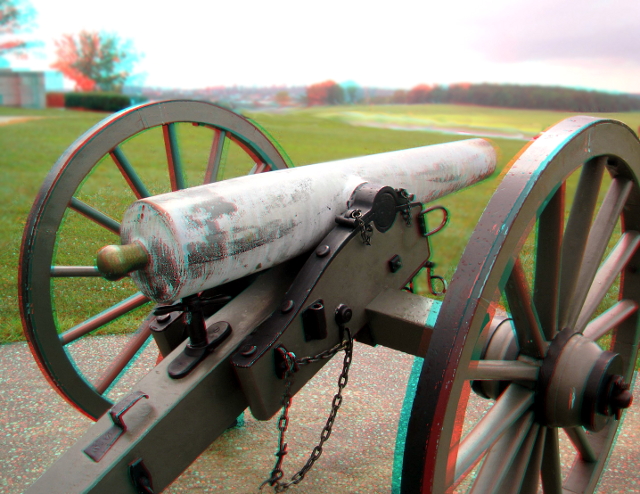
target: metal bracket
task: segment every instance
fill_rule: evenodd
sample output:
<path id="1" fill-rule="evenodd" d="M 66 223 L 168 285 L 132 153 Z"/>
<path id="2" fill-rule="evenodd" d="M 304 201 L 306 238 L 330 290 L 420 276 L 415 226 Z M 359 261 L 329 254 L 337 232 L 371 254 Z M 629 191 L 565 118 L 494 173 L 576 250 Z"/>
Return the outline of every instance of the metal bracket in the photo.
<path id="1" fill-rule="evenodd" d="M 327 335 L 327 325 L 324 304 L 322 300 L 318 300 L 307 307 L 302 313 L 302 319 L 305 336 L 306 341 L 326 339 Z"/>
<path id="2" fill-rule="evenodd" d="M 432 272 L 436 265 L 433 261 L 427 261 L 424 267 L 426 270 L 426 277 L 430 293 L 435 296 L 439 296 L 444 295 L 447 291 L 447 284 L 443 277 L 438 275 L 434 275 Z M 442 286 L 442 290 L 438 290 L 435 285 L 436 280 L 440 282 Z"/>
<path id="3" fill-rule="evenodd" d="M 186 328 L 189 338 L 189 342 L 185 348 L 171 363 L 168 368 L 169 376 L 175 379 L 179 379 L 188 375 L 204 358 L 227 338 L 231 331 L 230 325 L 225 322 L 219 322 L 207 328 L 204 310 L 209 306 L 223 306 L 231 300 L 230 296 L 220 294 L 212 297 L 207 297 L 195 294 L 185 298 L 177 304 L 157 307 L 154 311 L 156 318 L 166 317 L 168 321 L 177 312 L 183 313 L 186 320 Z M 153 329 L 157 331 L 161 331 L 166 328 Z"/>
<path id="4" fill-rule="evenodd" d="M 231 334 L 231 327 L 229 323 L 222 321 L 214 324 L 206 328 L 206 343 L 201 346 L 194 346 L 187 344 L 185 348 L 168 366 L 168 373 L 171 378 L 178 379 L 185 377 L 210 353 L 222 343 Z"/>
<path id="5" fill-rule="evenodd" d="M 420 224 L 424 237 L 428 237 L 438 232 L 444 228 L 447 224 L 449 219 L 449 212 L 445 207 L 440 205 L 436 205 L 425 209 L 420 212 Z M 440 224 L 436 227 L 431 230 L 428 229 L 426 215 L 435 210 L 439 210 L 442 211 L 443 217 Z"/>
<path id="6" fill-rule="evenodd" d="M 285 382 L 279 377 L 282 360 L 277 348 L 281 345 L 298 355 L 316 355 L 341 342 L 341 328 L 330 316 L 344 304 L 352 309 L 353 320 L 350 327 L 355 335 L 366 323 L 365 306 L 387 287 L 399 290 L 410 280 L 429 257 L 429 250 L 418 224 L 407 220 L 406 216 L 412 211 L 415 220 L 422 204 L 409 202 L 410 193 L 399 194 L 392 187 L 364 184 L 356 189 L 345 213 L 336 217 L 336 226 L 318 245 L 310 255 L 282 300 L 281 307 L 270 315 L 243 343 L 231 360 L 253 414 L 258 420 L 267 420 L 279 410 Z M 291 390 L 293 396 L 324 364 L 326 360 L 301 367 Z M 366 235 L 377 234 L 370 245 L 360 240 L 363 225 L 371 227 L 365 231 Z M 397 263 L 391 266 L 389 262 L 395 256 L 401 257 L 403 268 Z M 360 212 L 354 217 L 353 211 Z"/>
<path id="7" fill-rule="evenodd" d="M 123 415 L 136 403 L 143 398 L 149 398 L 148 395 L 140 391 L 136 391 L 126 397 L 111 408 L 109 413 L 114 425 L 109 429 L 105 433 L 84 449 L 84 453 L 96 462 L 99 462 L 122 434 L 128 429 L 123 420 Z"/>

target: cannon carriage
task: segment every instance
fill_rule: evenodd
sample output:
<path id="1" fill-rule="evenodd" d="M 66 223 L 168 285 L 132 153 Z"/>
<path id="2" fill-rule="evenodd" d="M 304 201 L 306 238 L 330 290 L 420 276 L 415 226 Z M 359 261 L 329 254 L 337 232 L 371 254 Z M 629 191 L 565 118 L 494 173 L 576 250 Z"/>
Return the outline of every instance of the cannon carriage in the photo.
<path id="1" fill-rule="evenodd" d="M 285 417 L 291 397 L 333 357 L 345 351 L 342 384 L 346 384 L 354 339 L 425 358 L 406 431 L 403 459 L 402 492 L 448 492 L 465 480 L 478 492 L 591 492 L 595 489 L 624 409 L 632 402 L 628 387 L 636 361 L 638 342 L 637 304 L 638 182 L 640 155 L 636 135 L 619 122 L 581 117 L 566 120 L 541 135 L 518 156 L 484 212 L 443 301 L 414 294 L 407 289 L 419 270 L 432 267 L 429 244 L 447 220 L 423 205 L 490 175 L 495 165 L 495 150 L 483 140 L 472 140 L 285 170 L 287 162 L 261 130 L 233 113 L 205 103 L 180 101 L 148 104 L 117 114 L 86 133 L 63 155 L 46 180 L 26 225 L 21 258 L 21 305 L 26 334 L 37 361 L 58 392 L 98 423 L 32 487 L 30 491 L 95 492 L 160 492 L 248 407 L 256 418 Z M 60 332 L 61 313 L 55 311 L 53 286 L 58 278 L 74 282 L 94 277 L 135 281 L 134 294 L 93 317 Z M 92 381 L 76 368 L 69 344 L 137 308 L 137 329 L 121 354 Z M 163 130 L 172 193 L 154 196 L 128 160 L 122 143 L 153 127 Z M 116 220 L 76 196 L 78 189 L 106 155 L 138 198 Z M 98 254 L 96 266 L 64 260 L 63 222 L 72 210 L 120 237 Z M 213 131 L 202 185 L 189 189 L 177 144 L 176 125 L 186 121 Z M 115 404 L 105 396 L 138 350 L 152 338 L 163 360 Z M 254 175 L 216 183 L 227 141 L 231 141 L 255 163 Z M 495 403 L 467 433 L 462 426 L 471 393 Z M 558 436 L 562 428 L 579 454 L 564 478 L 560 472 Z M 281 464 L 287 448 L 283 436 L 267 486 L 284 489 Z"/>

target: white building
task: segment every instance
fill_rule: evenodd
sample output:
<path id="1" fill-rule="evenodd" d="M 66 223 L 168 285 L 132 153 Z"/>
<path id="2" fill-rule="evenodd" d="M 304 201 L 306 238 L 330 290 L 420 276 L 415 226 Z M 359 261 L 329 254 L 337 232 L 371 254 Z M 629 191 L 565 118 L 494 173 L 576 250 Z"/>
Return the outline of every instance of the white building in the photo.
<path id="1" fill-rule="evenodd" d="M 9 106 L 29 108 L 45 108 L 46 104 L 45 87 L 45 77 L 44 72 L 28 71 L 13 71 L 10 69 L 0 69 L 0 106 Z"/>

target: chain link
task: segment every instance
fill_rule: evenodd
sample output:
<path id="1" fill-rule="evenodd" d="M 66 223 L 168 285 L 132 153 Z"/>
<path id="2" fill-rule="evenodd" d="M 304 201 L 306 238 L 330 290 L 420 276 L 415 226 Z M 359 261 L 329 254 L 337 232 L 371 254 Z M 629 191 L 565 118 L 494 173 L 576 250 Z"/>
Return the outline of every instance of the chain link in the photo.
<path id="1" fill-rule="evenodd" d="M 415 195 L 410 193 L 405 189 L 395 189 L 402 203 L 400 210 L 402 216 L 405 223 L 408 227 L 412 225 L 411 206 L 411 201 L 414 201 Z"/>
<path id="2" fill-rule="evenodd" d="M 362 213 L 360 209 L 356 209 L 351 213 L 351 217 L 355 220 L 356 226 L 360 231 L 362 240 L 365 245 L 371 245 L 371 236 L 373 232 L 373 227 L 369 224 L 365 224 L 362 218 Z"/>
<path id="3" fill-rule="evenodd" d="M 350 365 L 352 361 L 353 341 L 349 328 L 344 328 L 346 338 L 340 343 L 314 356 L 296 358 L 295 354 L 285 349 L 282 350 L 286 363 L 285 382 L 285 388 L 282 401 L 282 412 L 278 420 L 279 440 L 278 449 L 274 456 L 278 458 L 269 478 L 260 485 L 260 492 L 265 485 L 270 484 L 276 493 L 283 492 L 293 485 L 300 483 L 322 454 L 324 444 L 329 438 L 339 409 L 342 403 L 342 393 L 347 384 Z M 288 452 L 285 436 L 289 421 L 289 412 L 292 401 L 291 388 L 294 381 L 295 373 L 301 365 L 306 365 L 323 360 L 329 359 L 342 350 L 346 351 L 342 370 L 338 382 L 338 390 L 332 401 L 331 410 L 320 436 L 320 441 L 313 449 L 304 466 L 286 482 L 280 482 L 284 474 L 282 468 L 284 457 Z"/>

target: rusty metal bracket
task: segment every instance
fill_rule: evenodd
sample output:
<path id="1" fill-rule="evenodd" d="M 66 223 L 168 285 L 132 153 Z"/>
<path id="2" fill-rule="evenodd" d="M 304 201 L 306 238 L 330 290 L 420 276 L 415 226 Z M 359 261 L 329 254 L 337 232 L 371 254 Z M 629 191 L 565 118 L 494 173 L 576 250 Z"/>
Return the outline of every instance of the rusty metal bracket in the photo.
<path id="1" fill-rule="evenodd" d="M 436 265 L 437 264 L 433 262 L 428 260 L 419 268 L 426 270 L 426 276 L 427 284 L 430 294 L 436 296 L 441 296 L 447 293 L 447 285 L 446 281 L 443 277 L 438 275 L 434 275 L 432 272 Z M 415 293 L 414 283 L 414 279 L 412 279 L 404 290 L 411 293 Z M 442 289 L 438 290 L 436 286 L 436 282 L 440 282 Z"/>
<path id="2" fill-rule="evenodd" d="M 427 261 L 424 266 L 426 270 L 426 276 L 430 293 L 435 296 L 439 296 L 444 295 L 447 291 L 447 284 L 444 278 L 438 275 L 434 275 L 432 272 L 436 265 L 433 261 Z M 442 289 L 440 290 L 437 289 L 435 283 L 437 280 L 442 284 Z"/>
<path id="3" fill-rule="evenodd" d="M 423 209 L 419 214 L 420 220 L 420 225 L 424 237 L 428 237 L 442 230 L 447 224 L 449 220 L 449 212 L 444 206 L 438 205 Z M 441 222 L 438 226 L 431 230 L 428 229 L 426 221 L 426 215 L 436 210 L 440 210 L 443 214 L 443 218 Z"/>
<path id="4" fill-rule="evenodd" d="M 100 461 L 117 440 L 127 429 L 126 425 L 123 420 L 123 415 L 137 403 L 141 398 L 149 398 L 148 395 L 140 391 L 136 391 L 126 397 L 111 408 L 109 414 L 113 422 L 113 426 L 86 448 L 84 449 L 84 453 L 96 462 Z"/>

